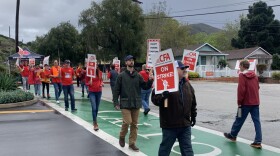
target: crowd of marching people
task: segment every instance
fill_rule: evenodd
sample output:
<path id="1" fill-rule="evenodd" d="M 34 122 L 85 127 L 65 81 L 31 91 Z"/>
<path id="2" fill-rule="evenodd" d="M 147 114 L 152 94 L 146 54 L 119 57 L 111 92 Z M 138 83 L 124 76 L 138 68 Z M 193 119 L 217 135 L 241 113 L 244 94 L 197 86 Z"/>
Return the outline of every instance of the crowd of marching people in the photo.
<path id="1" fill-rule="evenodd" d="M 159 150 L 159 155 L 169 155 L 172 147 L 177 139 L 179 141 L 180 149 L 182 155 L 194 155 L 191 143 L 191 127 L 196 124 L 197 108 L 195 93 L 193 88 L 188 79 L 186 70 L 189 66 L 185 65 L 180 61 L 175 61 L 175 66 L 177 70 L 179 86 L 178 91 L 173 92 L 165 91 L 160 94 L 155 94 L 155 89 L 153 89 L 154 74 L 152 70 L 147 68 L 145 63 L 142 67 L 142 70 L 139 72 L 135 70 L 134 64 L 135 58 L 131 55 L 127 55 L 124 60 L 126 67 L 123 67 L 121 71 L 115 69 L 115 65 L 111 65 L 107 77 L 110 81 L 110 85 L 113 99 L 113 104 L 116 109 L 121 111 L 122 121 L 121 129 L 119 135 L 119 146 L 125 147 L 125 138 L 130 128 L 129 143 L 129 148 L 136 152 L 140 150 L 136 145 L 138 126 L 138 120 L 140 108 L 143 108 L 144 115 L 147 116 L 150 110 L 149 103 L 150 93 L 153 104 L 159 107 L 160 121 L 160 126 L 162 129 L 162 141 Z M 77 111 L 75 103 L 73 80 L 77 79 L 77 87 L 82 87 L 82 98 L 86 94 L 91 104 L 92 112 L 93 128 L 96 132 L 100 129 L 97 121 L 97 117 L 102 94 L 103 80 L 102 71 L 96 66 L 94 77 L 88 75 L 86 67 L 81 64 L 74 70 L 70 65 L 70 60 L 65 60 L 62 66 L 59 66 L 58 61 L 54 60 L 52 68 L 48 64 L 31 66 L 25 60 L 22 65 L 18 66 L 22 77 L 23 90 L 27 91 L 30 87 L 30 85 L 34 85 L 34 92 L 35 96 L 50 99 L 50 83 L 54 86 L 56 104 L 60 103 L 59 98 L 62 92 L 64 93 L 64 101 L 65 111 L 69 110 L 69 103 L 68 96 L 70 96 L 70 107 L 73 112 Z M 247 94 L 244 88 L 241 96 L 243 99 L 239 101 L 238 105 L 242 110 L 242 118 L 236 117 L 231 133 L 225 133 L 225 138 L 235 141 L 238 133 L 248 114 L 252 112 L 256 120 L 253 120 L 257 129 L 257 135 L 255 141 L 251 146 L 257 148 L 261 148 L 261 142 L 262 140 L 258 109 L 259 104 L 258 99 L 258 83 L 255 77 L 252 73 L 248 74 L 247 70 L 249 66 L 247 61 L 242 61 L 240 67 L 244 67 L 240 76 L 246 74 L 242 80 L 247 81 L 251 80 L 252 88 L 254 88 L 256 97 L 253 97 L 255 101 L 244 102 L 247 97 L 242 96 Z M 240 82 L 238 90 L 241 93 L 241 89 L 245 87 Z M 169 106 L 164 106 L 167 100 L 170 102 Z"/>

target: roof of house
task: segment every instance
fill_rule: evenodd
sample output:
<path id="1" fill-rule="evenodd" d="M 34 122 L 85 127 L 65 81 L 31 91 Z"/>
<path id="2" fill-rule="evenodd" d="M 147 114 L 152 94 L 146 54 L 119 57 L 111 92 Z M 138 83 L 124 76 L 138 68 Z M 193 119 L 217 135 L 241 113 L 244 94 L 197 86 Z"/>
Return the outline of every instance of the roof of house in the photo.
<path id="1" fill-rule="evenodd" d="M 246 59 L 244 58 L 264 58 L 264 57 L 268 58 L 272 58 L 271 54 L 270 54 L 262 48 L 260 47 L 252 47 L 254 48 L 239 49 L 227 51 L 225 51 L 223 52 L 230 55 L 227 56 L 227 60 Z M 254 52 L 258 50 L 259 49 L 260 49 L 266 53 L 268 55 L 262 54 L 254 54 Z"/>

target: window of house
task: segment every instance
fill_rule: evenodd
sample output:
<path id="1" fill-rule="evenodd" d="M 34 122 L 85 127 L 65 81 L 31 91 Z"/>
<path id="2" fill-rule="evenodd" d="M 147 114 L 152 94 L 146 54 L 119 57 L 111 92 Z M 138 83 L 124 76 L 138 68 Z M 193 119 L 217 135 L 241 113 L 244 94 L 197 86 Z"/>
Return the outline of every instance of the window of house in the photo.
<path id="1" fill-rule="evenodd" d="M 201 65 L 206 65 L 206 56 L 201 56 Z"/>

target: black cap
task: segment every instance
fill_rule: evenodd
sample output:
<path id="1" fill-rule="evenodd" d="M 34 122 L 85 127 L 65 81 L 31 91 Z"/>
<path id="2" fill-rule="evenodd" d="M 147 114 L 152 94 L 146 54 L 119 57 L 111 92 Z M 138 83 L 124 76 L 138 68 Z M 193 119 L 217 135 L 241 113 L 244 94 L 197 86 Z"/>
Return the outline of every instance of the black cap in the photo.
<path id="1" fill-rule="evenodd" d="M 131 55 L 129 55 L 125 57 L 125 61 L 132 59 L 135 60 L 136 58 Z"/>
<path id="2" fill-rule="evenodd" d="M 184 65 L 181 61 L 177 60 L 175 62 L 175 66 L 178 68 L 189 68 L 189 65 Z"/>

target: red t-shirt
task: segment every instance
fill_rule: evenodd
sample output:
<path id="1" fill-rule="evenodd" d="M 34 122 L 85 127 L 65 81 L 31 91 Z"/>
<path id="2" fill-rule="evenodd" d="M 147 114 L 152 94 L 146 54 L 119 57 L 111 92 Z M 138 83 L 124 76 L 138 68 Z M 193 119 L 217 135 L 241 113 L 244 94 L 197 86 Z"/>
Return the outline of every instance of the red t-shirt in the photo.
<path id="1" fill-rule="evenodd" d="M 24 77 L 28 77 L 29 75 L 29 67 L 27 66 L 20 65 L 20 68 L 24 70 L 22 71 L 21 72 L 21 76 Z"/>
<path id="2" fill-rule="evenodd" d="M 70 68 L 62 68 L 61 71 L 61 77 L 62 85 L 72 85 L 73 83 L 73 78 L 75 73 L 74 72 L 73 68 L 69 67 Z"/>
<path id="3" fill-rule="evenodd" d="M 149 78 L 149 72 L 147 72 L 144 70 L 140 71 L 139 73 L 143 78 L 145 82 L 147 82 Z"/>

